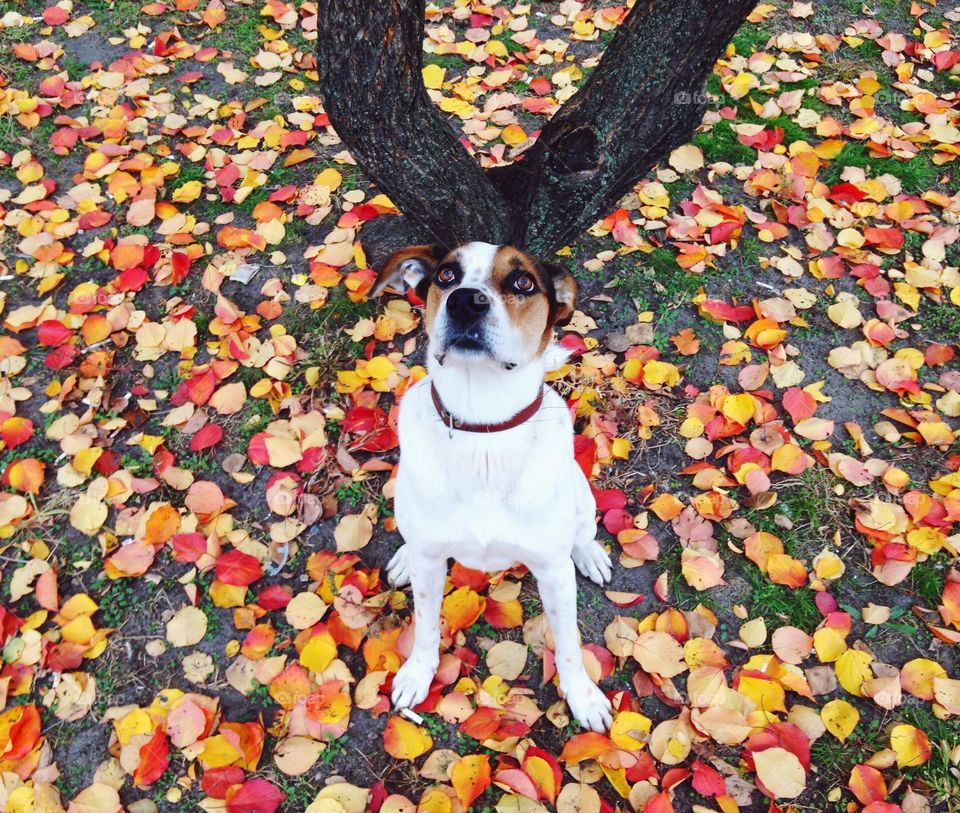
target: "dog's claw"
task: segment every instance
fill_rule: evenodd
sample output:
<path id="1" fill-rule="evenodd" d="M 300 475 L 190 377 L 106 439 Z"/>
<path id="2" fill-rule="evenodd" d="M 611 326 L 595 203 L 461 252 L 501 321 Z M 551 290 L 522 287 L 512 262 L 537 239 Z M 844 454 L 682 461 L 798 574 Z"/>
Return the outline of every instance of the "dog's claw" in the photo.
<path id="1" fill-rule="evenodd" d="M 394 678 L 391 699 L 395 709 L 409 708 L 413 709 L 427 697 L 436 669 L 412 659 L 404 663 Z"/>
<path id="2" fill-rule="evenodd" d="M 607 732 L 612 722 L 611 702 L 592 681 L 587 681 L 584 685 L 578 686 L 565 694 L 567 703 L 573 716 L 584 728 L 600 733 Z"/>
<path id="3" fill-rule="evenodd" d="M 410 583 L 410 577 L 408 564 L 407 547 L 404 543 L 395 553 L 387 565 L 387 572 L 388 578 L 391 584 L 396 587 L 401 587 Z"/>
<path id="4" fill-rule="evenodd" d="M 572 557 L 576 567 L 582 575 L 599 585 L 603 585 L 612 578 L 612 567 L 609 555 L 595 539 L 579 547 L 575 547 L 572 553 Z"/>

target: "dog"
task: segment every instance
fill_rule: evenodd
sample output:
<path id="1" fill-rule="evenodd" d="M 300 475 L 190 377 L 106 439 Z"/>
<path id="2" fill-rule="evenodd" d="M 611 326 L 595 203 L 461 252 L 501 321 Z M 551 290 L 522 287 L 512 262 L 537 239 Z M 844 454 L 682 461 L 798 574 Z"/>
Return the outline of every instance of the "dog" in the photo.
<path id="1" fill-rule="evenodd" d="M 559 685 L 573 716 L 586 728 L 601 732 L 611 725 L 611 704 L 583 667 L 577 621 L 575 568 L 598 585 L 609 581 L 612 571 L 608 554 L 596 540 L 596 507 L 591 489 L 573 454 L 573 423 L 565 401 L 544 382 L 545 373 L 563 364 L 568 354 L 553 341 L 554 327 L 570 321 L 578 288 L 571 274 L 512 247 L 473 241 L 450 251 L 429 245 L 411 246 L 391 254 L 380 270 L 371 292 L 412 287 L 425 304 L 428 374 L 401 397 L 398 424 L 401 458 L 395 487 L 395 517 L 404 542 L 387 566 L 388 577 L 395 585 L 412 584 L 415 625 L 413 650 L 394 678 L 391 698 L 396 709 L 415 707 L 426 698 L 439 663 L 440 613 L 450 557 L 475 570 L 492 572 L 523 564 L 535 577 L 554 642 Z"/>

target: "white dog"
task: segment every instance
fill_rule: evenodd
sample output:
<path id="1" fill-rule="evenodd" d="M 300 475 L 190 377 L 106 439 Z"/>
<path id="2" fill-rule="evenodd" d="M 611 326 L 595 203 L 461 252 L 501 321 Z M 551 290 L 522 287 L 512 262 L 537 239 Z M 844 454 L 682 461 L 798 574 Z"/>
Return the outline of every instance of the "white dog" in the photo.
<path id="1" fill-rule="evenodd" d="M 394 678 L 392 696 L 396 708 L 413 707 L 426 698 L 439 661 L 439 619 L 449 557 L 474 570 L 497 571 L 522 563 L 534 574 L 553 637 L 560 687 L 575 718 L 584 726 L 599 732 L 611 724 L 610 702 L 588 676 L 582 660 L 576 612 L 577 592 L 574 566 L 599 585 L 611 578 L 610 557 L 595 539 L 595 503 L 587 481 L 573 456 L 573 423 L 563 398 L 544 384 L 544 374 L 566 355 L 552 340 L 554 326 L 571 318 L 577 287 L 571 275 L 560 268 L 543 265 L 517 248 L 473 242 L 446 253 L 431 246 L 413 246 L 395 253 L 384 263 L 372 292 L 413 286 L 425 304 L 429 375 L 404 394 L 399 415 L 401 458 L 395 493 L 395 517 L 405 542 L 390 562 L 387 573 L 395 584 L 412 583 L 416 629 L 412 653 Z"/>

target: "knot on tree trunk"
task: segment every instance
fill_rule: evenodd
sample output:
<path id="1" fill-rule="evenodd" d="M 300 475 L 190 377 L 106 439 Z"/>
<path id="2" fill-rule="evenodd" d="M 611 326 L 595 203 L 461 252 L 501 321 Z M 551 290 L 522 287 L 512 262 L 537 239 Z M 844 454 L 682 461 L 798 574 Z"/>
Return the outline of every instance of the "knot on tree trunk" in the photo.
<path id="1" fill-rule="evenodd" d="M 577 175 L 598 170 L 603 160 L 603 156 L 600 150 L 600 141 L 592 125 L 581 125 L 575 127 L 568 132 L 562 133 L 550 144 L 544 144 L 544 149 L 548 152 L 547 165 L 551 174 L 560 178 L 569 175 Z"/>

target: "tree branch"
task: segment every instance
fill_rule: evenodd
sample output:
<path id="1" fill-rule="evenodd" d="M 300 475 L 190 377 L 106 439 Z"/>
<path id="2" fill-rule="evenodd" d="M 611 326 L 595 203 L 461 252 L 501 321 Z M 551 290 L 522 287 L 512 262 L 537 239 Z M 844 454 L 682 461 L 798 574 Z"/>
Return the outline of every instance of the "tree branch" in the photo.
<path id="1" fill-rule="evenodd" d="M 705 83 L 717 58 L 755 4 L 755 0 L 637 0 L 583 88 L 567 101 L 545 127 L 536 143 L 518 162 L 489 173 L 516 213 L 510 241 L 546 256 L 568 243 L 601 217 L 607 214 L 644 174 L 674 148 L 686 142 L 701 121 L 705 107 Z"/>
<path id="2" fill-rule="evenodd" d="M 421 76 L 424 0 L 322 0 L 318 5 L 318 65 L 325 108 L 334 127 L 362 169 L 424 233 L 421 239 L 453 245 L 471 240 L 515 244 L 547 257 L 609 212 L 648 170 L 690 137 L 705 111 L 705 82 L 722 50 L 755 4 L 755 0 L 637 0 L 583 88 L 561 107 L 530 150 L 516 163 L 484 173 L 464 148 L 425 90 Z"/>
<path id="3" fill-rule="evenodd" d="M 331 123 L 361 168 L 393 202 L 425 231 L 424 238 L 451 245 L 475 239 L 503 242 L 508 234 L 508 207 L 427 95 L 421 76 L 424 0 L 322 0 L 318 5 L 318 66 L 324 106 Z"/>

